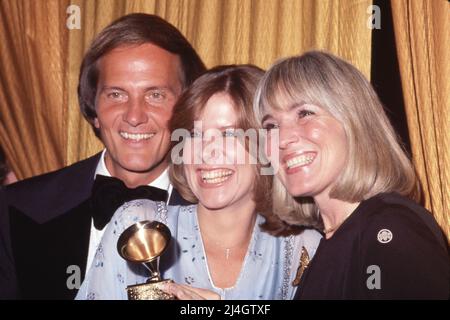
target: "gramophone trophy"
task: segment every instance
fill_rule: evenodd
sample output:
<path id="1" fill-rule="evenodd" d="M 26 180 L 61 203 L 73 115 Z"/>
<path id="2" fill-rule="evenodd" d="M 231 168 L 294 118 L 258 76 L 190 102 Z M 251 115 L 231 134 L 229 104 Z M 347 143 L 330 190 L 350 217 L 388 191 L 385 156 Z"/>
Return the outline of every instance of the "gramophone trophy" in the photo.
<path id="1" fill-rule="evenodd" d="M 127 288 L 128 300 L 174 300 L 175 297 L 159 289 L 159 286 L 164 283 L 172 282 L 172 280 L 165 280 L 161 279 L 159 269 L 159 259 L 168 246 L 171 238 L 171 234 L 169 228 L 163 223 L 156 221 L 141 221 L 127 228 L 120 236 L 117 244 L 117 248 L 120 256 L 131 263 L 139 263 L 144 265 L 150 272 L 150 276 L 146 283 L 128 286 Z"/>

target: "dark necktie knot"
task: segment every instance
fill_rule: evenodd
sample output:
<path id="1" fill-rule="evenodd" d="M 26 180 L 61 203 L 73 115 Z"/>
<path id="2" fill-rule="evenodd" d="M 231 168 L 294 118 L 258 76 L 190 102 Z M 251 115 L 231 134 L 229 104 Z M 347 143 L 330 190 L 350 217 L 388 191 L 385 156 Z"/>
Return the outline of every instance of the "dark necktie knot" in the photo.
<path id="1" fill-rule="evenodd" d="M 92 213 L 95 227 L 100 230 L 108 223 L 117 209 L 125 203 L 137 199 L 147 199 L 155 201 L 162 201 L 166 202 L 168 197 L 168 192 L 165 190 L 150 186 L 140 186 L 136 188 L 128 188 L 124 183 L 124 182 L 116 178 L 99 175 L 97 175 L 94 182 L 91 198 L 93 212 Z"/>

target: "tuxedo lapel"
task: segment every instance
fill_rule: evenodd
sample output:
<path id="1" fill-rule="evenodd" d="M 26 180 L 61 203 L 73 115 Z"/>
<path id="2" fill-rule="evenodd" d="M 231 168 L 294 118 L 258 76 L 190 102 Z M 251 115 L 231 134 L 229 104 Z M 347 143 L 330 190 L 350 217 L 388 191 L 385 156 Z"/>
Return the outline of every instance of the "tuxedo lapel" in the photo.
<path id="1" fill-rule="evenodd" d="M 37 223 L 24 214 L 14 209 L 10 209 L 11 239 L 21 298 L 30 299 L 73 299 L 77 292 L 76 283 L 80 284 L 84 279 L 86 268 L 91 222 L 91 205 L 89 199 L 75 208 L 64 214 L 43 224 Z"/>
<path id="2" fill-rule="evenodd" d="M 101 153 L 92 157 L 74 164 L 60 170 L 25 180 L 7 187 L 6 192 L 7 201 L 9 205 L 18 209 L 37 222 L 43 223 L 59 216 L 78 206 L 82 202 L 90 196 L 94 180 L 95 170 L 100 159 Z"/>
<path id="3" fill-rule="evenodd" d="M 15 274 L 8 277 L 17 279 L 19 298 L 38 299 L 73 299 L 77 293 L 77 289 L 69 289 L 67 285 L 68 278 L 78 272 L 80 283 L 84 278 L 88 253 L 92 212 L 91 211 L 90 196 L 96 167 L 100 158 L 100 154 L 63 169 L 20 182 L 7 188 L 6 195 L 8 206 L 8 212 L 6 222 L 10 227 L 7 233 L 6 246 L 11 251 L 11 255 L 14 259 Z"/>

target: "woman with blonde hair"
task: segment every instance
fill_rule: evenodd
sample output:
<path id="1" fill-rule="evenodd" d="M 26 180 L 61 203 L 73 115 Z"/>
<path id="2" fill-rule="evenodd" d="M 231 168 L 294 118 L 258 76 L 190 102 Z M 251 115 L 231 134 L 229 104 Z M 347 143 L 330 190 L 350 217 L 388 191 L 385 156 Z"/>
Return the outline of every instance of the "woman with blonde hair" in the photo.
<path id="1" fill-rule="evenodd" d="M 419 190 L 413 166 L 402 148 L 377 96 L 370 84 L 358 70 L 348 63 L 328 53 L 312 51 L 302 55 L 281 60 L 270 68 L 258 87 L 254 107 L 263 126 L 267 131 L 268 144 L 279 138 L 278 150 L 268 149 L 267 155 L 276 171 L 274 186 L 274 211 L 287 223 L 314 226 L 321 229 L 324 235 L 315 255 L 301 279 L 301 284 L 296 299 L 333 299 L 448 298 L 450 281 L 448 247 L 441 231 L 431 214 L 417 204 Z"/>

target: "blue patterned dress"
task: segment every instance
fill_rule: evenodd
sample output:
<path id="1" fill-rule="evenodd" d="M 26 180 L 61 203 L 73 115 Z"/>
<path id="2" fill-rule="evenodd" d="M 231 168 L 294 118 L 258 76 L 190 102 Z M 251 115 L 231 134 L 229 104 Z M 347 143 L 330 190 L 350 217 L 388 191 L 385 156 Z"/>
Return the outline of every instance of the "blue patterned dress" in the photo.
<path id="1" fill-rule="evenodd" d="M 162 222 L 168 226 L 172 235 L 172 241 L 160 261 L 160 267 L 162 278 L 171 279 L 178 283 L 211 290 L 219 294 L 222 299 L 292 299 L 296 288 L 291 284 L 296 275 L 300 260 L 300 253 L 303 245 L 312 259 L 321 237 L 318 232 L 311 230 L 305 230 L 301 235 L 285 237 L 275 237 L 261 231 L 259 226 L 265 219 L 258 214 L 249 247 L 237 280 L 234 286 L 229 288 L 219 288 L 215 286 L 210 275 L 197 218 L 196 205 L 188 206 L 172 206 L 166 207 L 164 203 L 155 202 L 148 200 L 135 200 L 125 204 L 117 210 L 107 228 L 97 249 L 94 260 L 78 293 L 76 299 L 127 299 L 126 286 L 144 283 L 148 276 L 148 271 L 144 267 L 129 264 L 119 256 L 116 247 L 118 238 L 124 230 L 134 223 L 145 220 L 156 220 Z"/>

